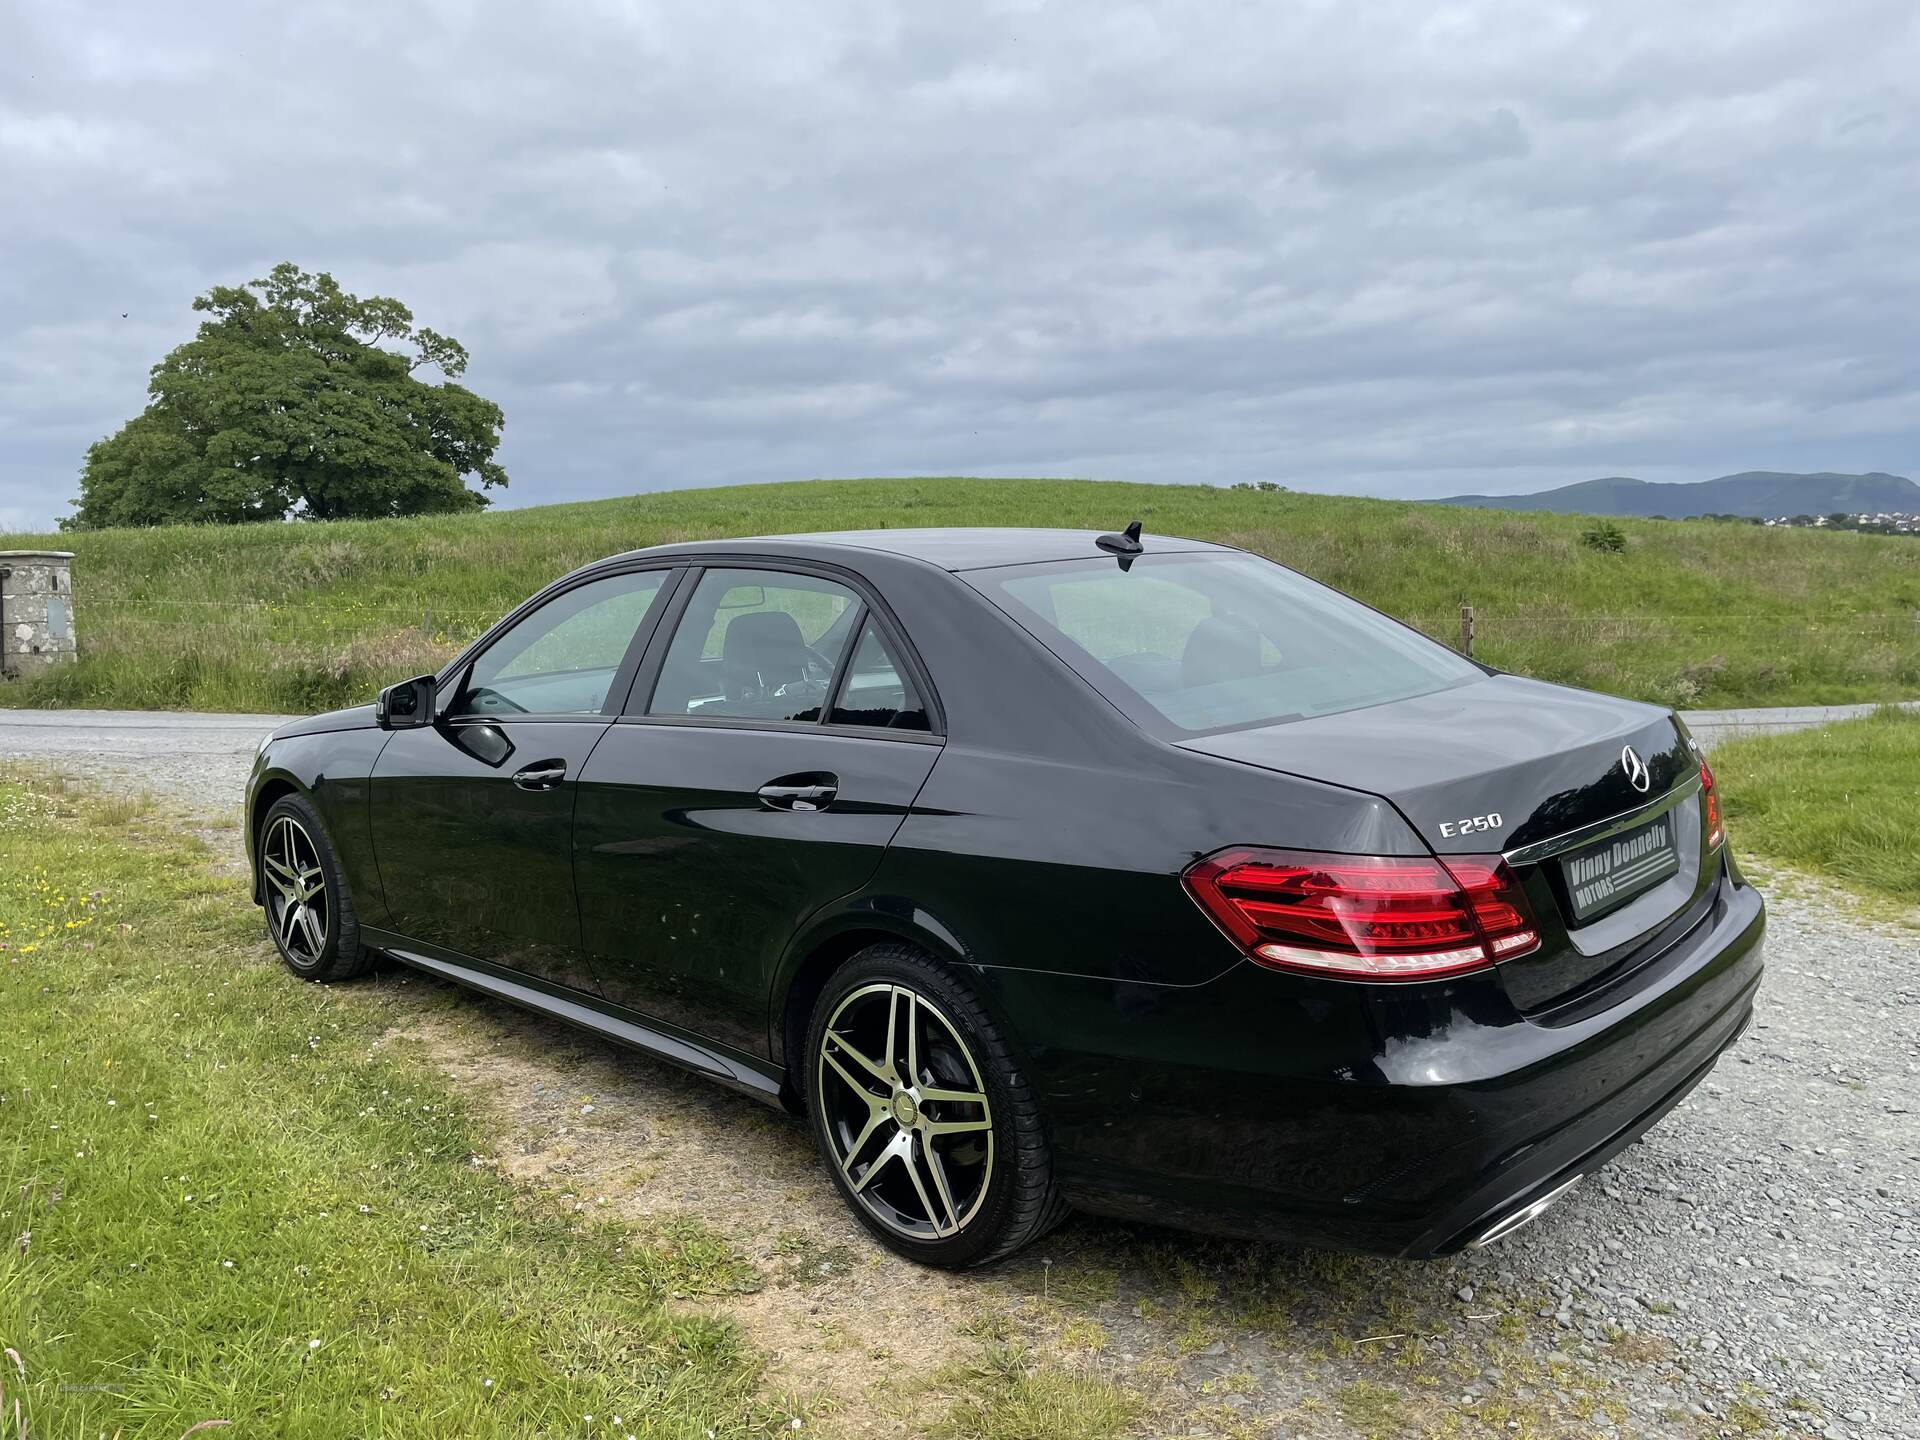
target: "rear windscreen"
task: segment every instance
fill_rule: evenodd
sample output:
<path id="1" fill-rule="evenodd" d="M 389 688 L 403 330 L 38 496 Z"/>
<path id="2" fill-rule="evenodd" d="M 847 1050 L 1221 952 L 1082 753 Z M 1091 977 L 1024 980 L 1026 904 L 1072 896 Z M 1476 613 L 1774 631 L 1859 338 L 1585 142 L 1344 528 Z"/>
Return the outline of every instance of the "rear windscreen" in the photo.
<path id="1" fill-rule="evenodd" d="M 1273 563 L 1246 554 L 1175 553 L 1137 556 L 1128 569 L 1107 557 L 970 571 L 961 576 L 1025 627 L 1136 722 L 1157 733 L 1198 733 L 1325 715 L 1424 694 L 1483 677 L 1484 672 L 1443 646 L 1356 602 Z"/>

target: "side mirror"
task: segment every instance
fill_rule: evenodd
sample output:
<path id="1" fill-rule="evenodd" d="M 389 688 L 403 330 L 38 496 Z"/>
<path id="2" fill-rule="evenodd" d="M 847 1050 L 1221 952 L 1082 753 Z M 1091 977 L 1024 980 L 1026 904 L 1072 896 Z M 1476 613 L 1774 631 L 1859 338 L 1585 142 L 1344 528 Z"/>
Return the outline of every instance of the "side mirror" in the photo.
<path id="1" fill-rule="evenodd" d="M 432 725 L 435 719 L 436 699 L 436 677 L 426 674 L 388 687 L 379 692 L 376 702 L 376 721 L 382 729 L 419 728 Z"/>

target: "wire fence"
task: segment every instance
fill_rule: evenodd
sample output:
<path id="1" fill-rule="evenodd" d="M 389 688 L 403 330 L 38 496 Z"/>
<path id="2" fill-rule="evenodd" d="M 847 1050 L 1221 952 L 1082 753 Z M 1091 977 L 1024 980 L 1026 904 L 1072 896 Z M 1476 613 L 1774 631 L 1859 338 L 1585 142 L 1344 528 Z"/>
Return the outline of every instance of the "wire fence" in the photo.
<path id="1" fill-rule="evenodd" d="M 1681 641 L 1737 644 L 1743 648 L 1769 641 L 1781 643 L 1844 639 L 1912 648 L 1920 659 L 1920 610 L 1806 614 L 1705 612 L 1677 613 L 1507 611 L 1462 607 L 1458 610 L 1414 612 L 1397 618 L 1444 644 L 1473 653 L 1517 643 L 1525 645 Z M 132 600 L 91 600 L 78 616 L 82 647 L 121 648 L 136 635 L 217 633 L 261 635 L 276 640 L 351 638 L 410 632 L 442 644 L 459 644 L 480 634 L 510 608 L 386 604 L 258 601 L 242 602 L 169 598 Z"/>
<path id="2" fill-rule="evenodd" d="M 410 633 L 444 644 L 459 645 L 483 632 L 511 608 L 459 608 L 353 604 L 205 601 L 166 599 L 150 601 L 92 601 L 77 616 L 81 648 L 123 648 L 144 638 L 171 633 L 183 637 L 258 636 L 271 642 L 331 641 Z"/>
<path id="3" fill-rule="evenodd" d="M 83 598 L 75 613 L 82 664 L 46 679 L 69 703 L 192 705 L 299 712 L 357 702 L 397 678 L 437 670 L 511 608 L 511 603 L 446 606 L 408 602 L 242 601 L 172 596 L 155 598 Z M 1920 694 L 1920 611 L 1765 613 L 1702 610 L 1691 614 L 1460 608 L 1404 612 L 1398 617 L 1435 639 L 1502 670 L 1672 705 L 1775 704 L 1906 697 Z"/>
<path id="4" fill-rule="evenodd" d="M 1430 636 L 1464 651 L 1504 641 L 1557 641 L 1572 645 L 1591 638 L 1721 640 L 1747 645 L 1770 636 L 1780 638 L 1855 637 L 1911 646 L 1920 657 L 1920 611 L 1836 612 L 1809 614 L 1702 612 L 1693 614 L 1612 612 L 1502 612 L 1463 607 L 1456 612 L 1407 614 L 1399 618 Z"/>
<path id="5" fill-rule="evenodd" d="M 1393 612 L 1413 622 L 1457 623 L 1461 610 L 1471 610 L 1479 619 L 1509 623 L 1559 623 L 1568 617 L 1628 621 L 1670 621 L 1728 623 L 1841 620 L 1896 621 L 1920 628 L 1920 608 L 1877 611 L 1830 611 L 1819 615 L 1782 611 L 1733 612 L 1714 608 L 1695 612 L 1565 611 L 1545 607 L 1516 610 L 1463 606 L 1458 609 Z M 444 608 L 435 604 L 305 601 L 201 599 L 168 596 L 135 598 L 89 597 L 89 608 L 148 613 L 163 610 L 272 614 L 298 612 L 402 617 L 447 614 L 484 615 L 496 618 L 512 606 Z"/>

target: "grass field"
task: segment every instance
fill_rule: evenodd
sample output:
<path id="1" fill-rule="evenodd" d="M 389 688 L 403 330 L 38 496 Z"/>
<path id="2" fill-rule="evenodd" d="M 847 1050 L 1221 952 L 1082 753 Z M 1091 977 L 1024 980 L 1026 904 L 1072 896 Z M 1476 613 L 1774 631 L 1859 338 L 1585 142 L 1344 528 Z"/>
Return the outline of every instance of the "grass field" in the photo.
<path id="1" fill-rule="evenodd" d="M 667 540 L 837 528 L 1001 524 L 1115 528 L 1138 516 L 1153 531 L 1221 540 L 1270 555 L 1453 642 L 1462 603 L 1477 608 L 1477 655 L 1502 668 L 1677 705 L 1835 703 L 1920 694 L 1920 544 L 1895 538 L 1694 522 L 1621 521 L 1627 549 L 1612 554 L 1581 543 L 1589 520 L 1298 494 L 1048 480 L 911 479 L 840 481 L 682 491 L 462 517 L 393 521 L 0 536 L 0 548 L 55 547 L 73 549 L 82 660 L 43 679 L 8 686 L 0 703 L 300 711 L 368 699 L 377 686 L 433 667 L 512 604 L 566 569 L 610 553 Z"/>
<path id="2" fill-rule="evenodd" d="M 1587 1417 L 1628 1418 L 1613 1371 L 1668 1352 L 1650 1337 L 1611 1331 L 1605 1368 L 1563 1356 L 1540 1278 L 1480 1275 L 1475 1324 L 1461 1318 L 1460 1270 L 1083 1223 L 1004 1267 L 956 1281 L 837 1241 L 839 1206 L 795 1126 L 678 1096 L 710 1087 L 566 1041 L 454 988 L 386 966 L 348 986 L 299 985 L 278 965 L 236 878 L 165 813 L 0 773 L 0 1334 L 0 1433 L 56 1440 L 177 1440 L 202 1422 L 232 1421 L 234 1434 L 450 1440 L 496 1436 L 726 1440 L 803 1433 L 857 1440 L 1116 1440 L 1121 1434 L 1584 1435 Z M 784 1204 L 776 1214 L 725 1189 L 720 1149 L 747 1151 Z M 693 1169 L 697 1208 L 642 1202 L 676 1193 L 675 1156 Z M 1270 1386 L 1247 1367 L 1274 1346 Z M 805 1185 L 780 1179 L 804 1148 Z"/>
<path id="3" fill-rule="evenodd" d="M 280 967 L 238 877 L 213 866 L 207 845 L 143 801 L 111 800 L 0 770 L 0 1435 L 57 1440 L 176 1440 L 198 1425 L 228 1421 L 233 1433 L 320 1440 L 357 1435 L 443 1440 L 539 1436 L 623 1440 L 738 1440 L 821 1430 L 813 1394 L 785 1395 L 729 1310 L 784 1282 L 741 1252 L 733 1208 L 615 1215 L 560 1187 L 530 1188 L 504 1176 L 481 1095 L 461 1089 L 417 1042 L 418 1027 L 474 1011 L 458 991 L 387 968 L 349 986 L 300 985 Z M 917 1377 L 928 1433 L 963 1440 L 1108 1440 L 1140 1411 L 1113 1383 L 1009 1344 L 985 1348 L 955 1339 L 951 1366 Z"/>
<path id="4" fill-rule="evenodd" d="M 510 1436 L 598 1433 L 582 1416 L 630 1416 L 626 1429 L 645 1436 L 764 1435 L 786 1428 L 793 1411 L 759 1397 L 756 1364 L 728 1322 L 668 1306 L 668 1296 L 729 1290 L 745 1278 L 726 1245 L 689 1220 L 640 1235 L 536 1208 L 471 1155 L 485 1148 L 464 1105 L 426 1068 L 376 1045 L 408 993 L 392 983 L 341 990 L 295 984 L 263 957 L 256 919 L 187 842 L 120 811 L 0 782 L 0 1343 L 22 1357 L 0 1376 L 0 1395 L 24 1400 L 24 1436 L 177 1436 L 201 1420 L 231 1420 L 244 1433 L 323 1437 L 383 1434 Z"/>
<path id="5" fill-rule="evenodd" d="M 1714 749 L 1711 763 L 1728 800 L 1728 825 L 1738 848 L 1799 866 L 1906 905 L 1920 905 L 1920 715 L 1889 709 L 1868 717 L 1811 730 L 1726 741 Z"/>

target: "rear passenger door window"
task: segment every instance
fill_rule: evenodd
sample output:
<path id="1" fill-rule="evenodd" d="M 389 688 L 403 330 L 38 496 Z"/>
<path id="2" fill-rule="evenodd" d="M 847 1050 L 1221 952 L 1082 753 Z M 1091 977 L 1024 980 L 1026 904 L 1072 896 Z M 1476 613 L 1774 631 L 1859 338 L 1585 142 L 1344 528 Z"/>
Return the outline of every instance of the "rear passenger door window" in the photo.
<path id="1" fill-rule="evenodd" d="M 703 572 L 669 646 L 647 713 L 655 716 L 718 717 L 818 723 L 863 607 L 849 586 L 822 577 L 783 571 L 719 568 Z"/>
<path id="2" fill-rule="evenodd" d="M 850 663 L 847 667 L 829 716 L 830 724 L 864 726 L 924 732 L 930 728 L 925 707 L 905 669 L 898 661 L 871 615 L 865 619 Z"/>

